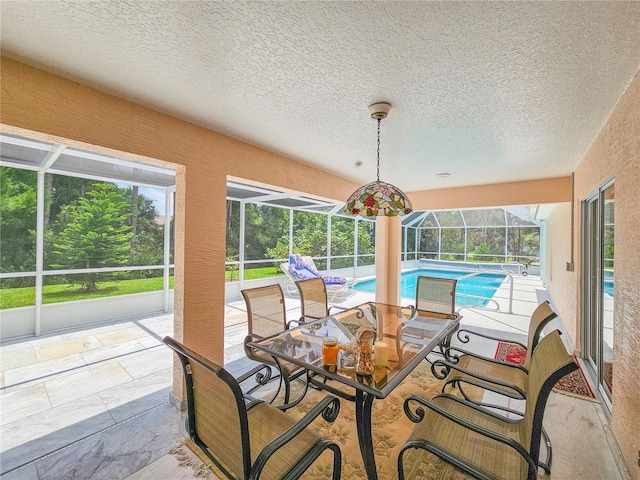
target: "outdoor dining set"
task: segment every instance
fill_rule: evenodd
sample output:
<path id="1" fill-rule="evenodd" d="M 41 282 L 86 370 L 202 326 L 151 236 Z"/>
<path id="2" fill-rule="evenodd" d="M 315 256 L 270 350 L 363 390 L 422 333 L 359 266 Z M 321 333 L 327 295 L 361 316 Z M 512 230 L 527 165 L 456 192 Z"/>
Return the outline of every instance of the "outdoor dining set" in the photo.
<path id="1" fill-rule="evenodd" d="M 287 323 L 283 289 L 277 284 L 242 291 L 247 307 L 249 332 L 244 344 L 246 356 L 255 361 L 255 368 L 234 379 L 227 371 L 168 336 L 163 341 L 177 353 L 183 367 L 187 398 L 187 427 L 190 440 L 206 455 L 218 472 L 231 478 L 300 478 L 325 451 L 331 455 L 331 477 L 341 479 L 343 455 L 338 441 L 319 434 L 311 425 L 319 416 L 331 423 L 340 415 L 341 402 L 353 402 L 358 445 L 367 479 L 379 479 L 372 429 L 372 411 L 375 399 L 382 403 L 422 362 L 429 362 L 432 375 L 441 380 L 442 392 L 428 399 L 416 392 L 404 399 L 403 412 L 415 425 L 397 456 L 397 478 L 411 478 L 411 472 L 405 472 L 405 456 L 416 449 L 427 451 L 473 478 L 536 479 L 540 468 L 551 471 L 551 443 L 541 424 L 549 391 L 558 380 L 578 367 L 567 352 L 557 330 L 542 336 L 543 328 L 556 316 L 547 301 L 540 304 L 532 314 L 529 329 L 526 362 L 522 366 L 482 356 L 472 350 L 474 335 L 487 335 L 460 327 L 461 315 L 455 311 L 455 279 L 419 278 L 415 305 L 403 306 L 371 302 L 347 309 L 329 306 L 325 282 L 320 278 L 297 280 L 302 313 L 299 319 Z M 489 391 L 524 401 L 524 411 L 516 412 L 501 405 L 488 405 L 470 391 Z M 302 416 L 290 415 L 311 391 L 325 395 Z M 542 459 L 540 453 L 541 438 L 547 449 Z"/>

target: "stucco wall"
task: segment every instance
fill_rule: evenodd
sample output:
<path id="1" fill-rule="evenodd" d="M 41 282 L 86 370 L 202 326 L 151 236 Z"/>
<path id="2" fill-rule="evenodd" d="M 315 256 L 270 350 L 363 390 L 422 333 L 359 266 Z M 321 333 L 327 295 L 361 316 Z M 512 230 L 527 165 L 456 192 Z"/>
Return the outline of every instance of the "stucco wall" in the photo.
<path id="1" fill-rule="evenodd" d="M 546 235 L 548 258 L 546 273 L 546 285 L 554 302 L 554 306 L 563 323 L 576 350 L 580 350 L 579 335 L 579 328 L 576 322 L 576 271 L 567 271 L 566 264 L 571 261 L 571 203 L 561 203 L 556 206 L 548 217 Z"/>
<path id="2" fill-rule="evenodd" d="M 499 207 L 511 205 L 525 205 L 548 204 L 570 201 L 571 183 L 571 176 L 553 178 L 537 179 L 515 182 L 508 182 L 499 184 L 477 185 L 470 187 L 460 187 L 413 192 L 407 192 L 416 210 L 436 210 L 459 209 L 479 207 Z"/>
<path id="3" fill-rule="evenodd" d="M 640 267 L 640 75 L 637 73 L 575 172 L 575 206 L 576 274 L 558 272 L 549 289 L 555 304 L 563 312 L 576 312 L 562 316 L 568 328 L 575 324 L 575 337 L 580 338 L 580 262 L 581 202 L 608 179 L 615 178 L 615 241 L 614 342 L 612 429 L 633 478 L 640 479 L 640 469 L 637 464 L 640 446 Z M 554 214 L 558 221 L 561 237 L 567 238 L 560 222 L 567 221 L 567 214 L 560 206 Z M 553 240 L 552 245 L 561 250 L 560 256 L 565 255 L 566 245 L 562 239 Z"/>
<path id="4" fill-rule="evenodd" d="M 60 143 L 80 148 L 176 168 L 175 309 L 175 337 L 214 361 L 222 364 L 224 347 L 224 311 L 225 211 L 227 174 L 284 187 L 293 183 L 292 178 L 310 179 L 303 187 L 308 194 L 331 198 L 345 198 L 357 187 L 355 183 L 200 127 L 148 109 L 10 59 L 2 57 L 0 122 L 4 132 Z"/>

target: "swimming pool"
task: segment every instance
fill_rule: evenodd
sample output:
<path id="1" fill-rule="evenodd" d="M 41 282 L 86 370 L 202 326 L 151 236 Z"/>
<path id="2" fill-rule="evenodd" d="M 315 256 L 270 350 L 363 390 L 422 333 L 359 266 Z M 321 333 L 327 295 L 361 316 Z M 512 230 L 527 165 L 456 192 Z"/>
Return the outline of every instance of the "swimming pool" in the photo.
<path id="1" fill-rule="evenodd" d="M 505 279 L 506 275 L 495 273 L 482 273 L 475 276 L 459 280 L 456 287 L 456 306 L 484 306 L 489 302 L 486 300 L 466 297 L 465 295 L 470 295 L 488 298 L 492 297 Z M 421 269 L 401 273 L 401 297 L 406 298 L 415 299 L 417 277 L 422 275 L 443 278 L 460 278 L 474 272 L 464 271 L 443 270 L 435 269 Z M 374 293 L 376 288 L 375 279 L 356 283 L 352 289 L 359 291 Z"/>

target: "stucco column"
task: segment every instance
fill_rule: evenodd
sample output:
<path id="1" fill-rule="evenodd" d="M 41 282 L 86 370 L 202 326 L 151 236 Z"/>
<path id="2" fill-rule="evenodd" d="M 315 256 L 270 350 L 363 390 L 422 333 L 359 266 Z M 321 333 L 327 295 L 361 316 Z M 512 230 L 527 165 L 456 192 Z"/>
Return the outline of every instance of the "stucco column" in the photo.
<path id="1" fill-rule="evenodd" d="M 401 216 L 393 217 L 378 217 L 376 221 L 376 238 L 375 242 L 376 250 L 376 302 L 395 305 L 399 305 L 401 297 L 400 292 L 401 256 Z"/>
<path id="2" fill-rule="evenodd" d="M 174 311 L 174 337 L 188 347 L 220 365 L 224 365 L 224 309 L 225 281 L 224 274 L 226 241 L 225 234 L 226 176 L 212 169 L 182 168 L 176 177 L 175 280 Z M 172 402 L 184 408 L 185 391 L 181 365 L 174 359 L 174 375 Z"/>

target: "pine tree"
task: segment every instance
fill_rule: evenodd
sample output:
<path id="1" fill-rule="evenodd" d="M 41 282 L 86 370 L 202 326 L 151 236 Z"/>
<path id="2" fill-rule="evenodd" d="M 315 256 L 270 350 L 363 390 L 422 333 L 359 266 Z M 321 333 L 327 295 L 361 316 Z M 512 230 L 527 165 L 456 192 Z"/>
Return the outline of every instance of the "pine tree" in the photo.
<path id="1" fill-rule="evenodd" d="M 130 207 L 120 190 L 113 184 L 94 184 L 92 190 L 74 204 L 67 207 L 69 222 L 54 243 L 55 253 L 60 257 L 60 264 L 52 266 L 56 268 L 70 269 L 112 267 L 124 265 L 128 262 L 131 245 L 130 240 L 133 234 L 128 220 L 131 215 Z M 80 284 L 88 291 L 96 290 L 101 273 L 85 273 L 71 276 L 72 283 Z"/>

